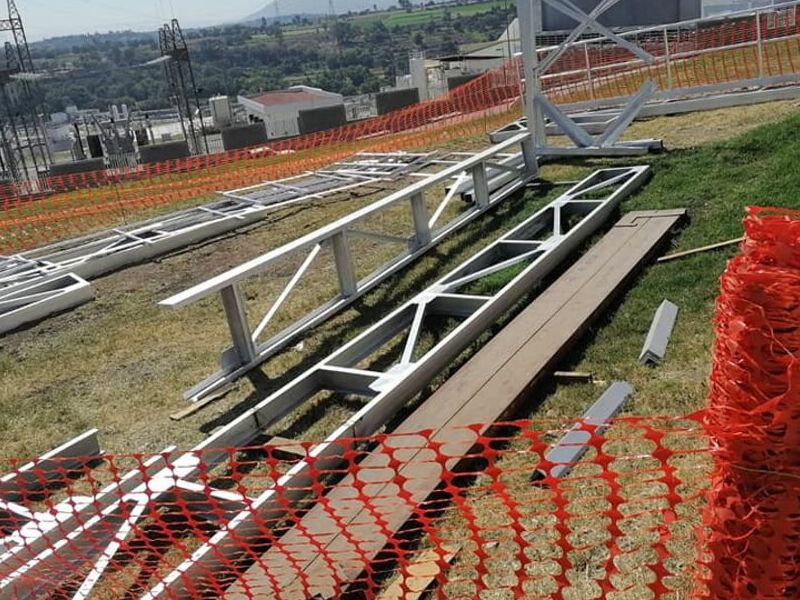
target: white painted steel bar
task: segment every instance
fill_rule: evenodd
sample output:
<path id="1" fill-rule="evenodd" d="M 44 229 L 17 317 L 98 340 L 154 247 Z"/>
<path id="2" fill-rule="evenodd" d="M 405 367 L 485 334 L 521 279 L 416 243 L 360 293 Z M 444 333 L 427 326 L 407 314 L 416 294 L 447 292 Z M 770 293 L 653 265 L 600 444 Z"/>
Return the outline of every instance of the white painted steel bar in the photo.
<path id="1" fill-rule="evenodd" d="M 451 292 L 440 296 L 455 275 L 483 268 L 497 256 L 506 241 L 541 242 L 542 254 L 492 297 L 482 298 L 461 324 L 415 362 L 402 368 L 389 367 L 380 393 L 318 445 L 311 449 L 309 456 L 316 460 L 315 470 L 322 471 L 337 464 L 337 458 L 347 449 L 344 440 L 373 434 L 411 397 L 420 390 L 476 338 L 595 232 L 614 212 L 621 201 L 643 184 L 649 173 L 648 166 L 598 171 L 528 219 L 404 306 L 398 309 L 323 361 L 245 413 L 207 440 L 198 450 L 242 445 L 329 385 L 325 371 L 331 367 L 352 368 L 413 323 L 422 303 L 433 314 L 448 314 L 448 306 L 459 296 Z M 187 560 L 144 595 L 142 600 L 181 597 L 188 581 L 201 574 L 205 576 L 224 569 L 226 563 L 242 551 L 229 538 L 256 540 L 264 534 L 258 523 L 260 515 L 270 515 L 271 519 L 287 509 L 285 503 L 303 495 L 313 482 L 308 461 L 304 460 L 298 463 L 271 488 L 254 500 L 247 510 L 237 515 Z M 620 186 L 611 184 L 607 198 L 589 200 L 579 199 L 584 190 L 602 181 L 615 180 L 625 170 L 630 178 Z M 566 235 L 558 235 L 553 230 L 553 211 L 566 211 L 570 216 L 580 219 Z"/>
<path id="2" fill-rule="evenodd" d="M 26 464 L 20 467 L 13 472 L 0 477 L 0 499 L 16 501 L 22 500 L 28 494 L 45 488 L 54 481 L 62 481 L 65 472 L 84 466 L 87 461 L 100 455 L 101 451 L 97 437 L 98 429 L 92 429 L 52 450 L 44 454 L 35 461 Z"/>
<path id="3" fill-rule="evenodd" d="M 596 141 L 596 145 L 603 147 L 609 147 L 614 145 L 640 112 L 642 108 L 657 90 L 657 86 L 654 82 L 650 81 L 645 83 L 617 118 L 612 122 L 607 130 Z"/>
<path id="4" fill-rule="evenodd" d="M 40 320 L 57 313 L 65 311 L 92 300 L 94 296 L 93 290 L 87 281 L 71 273 L 67 273 L 28 281 L 4 288 L 0 287 L 0 335 Z"/>
<path id="5" fill-rule="evenodd" d="M 258 339 L 295 287 L 305 273 L 320 253 L 322 246 L 318 244 L 312 250 L 286 287 L 276 300 L 264 318 L 256 328 L 252 336 L 254 340 Z"/>

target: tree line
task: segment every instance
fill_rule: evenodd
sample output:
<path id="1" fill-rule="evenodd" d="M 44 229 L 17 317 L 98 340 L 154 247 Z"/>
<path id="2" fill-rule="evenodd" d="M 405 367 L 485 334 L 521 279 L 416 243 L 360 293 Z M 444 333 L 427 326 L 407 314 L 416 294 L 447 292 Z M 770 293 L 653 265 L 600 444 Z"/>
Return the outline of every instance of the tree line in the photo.
<path id="1" fill-rule="evenodd" d="M 407 56 L 411 49 L 424 50 L 430 56 L 455 54 L 462 44 L 495 40 L 514 16 L 514 8 L 497 8 L 469 16 L 453 17 L 446 10 L 443 18 L 418 25 L 388 27 L 379 19 L 340 18 L 333 21 L 299 17 L 289 24 L 278 22 L 207 28 L 186 32 L 201 99 L 219 94 L 244 95 L 273 90 L 300 83 L 347 95 L 377 92 L 382 85 L 392 84 L 396 75 L 407 71 Z M 169 106 L 168 91 L 162 65 L 142 66 L 159 56 L 156 33 L 115 32 L 103 35 L 59 38 L 32 44 L 32 51 L 37 70 L 49 75 L 41 84 L 47 111 L 60 111 L 70 104 L 85 108 L 107 109 L 110 104 L 123 104 L 143 110 Z"/>

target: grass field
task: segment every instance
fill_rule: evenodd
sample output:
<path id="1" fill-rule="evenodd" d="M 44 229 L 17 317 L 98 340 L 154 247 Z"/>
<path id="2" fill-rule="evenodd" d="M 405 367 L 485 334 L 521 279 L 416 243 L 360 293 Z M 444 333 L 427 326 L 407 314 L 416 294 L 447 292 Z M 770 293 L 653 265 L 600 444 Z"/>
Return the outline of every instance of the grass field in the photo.
<path id="1" fill-rule="evenodd" d="M 97 301 L 0 340 L 0 412 L 0 456 L 33 456 L 91 427 L 100 427 L 104 447 L 111 452 L 158 450 L 171 443 L 187 448 L 308 366 L 432 280 L 523 219 L 557 191 L 515 199 L 474 224 L 335 319 L 311 332 L 302 351 L 287 351 L 266 364 L 218 404 L 178 424 L 167 416 L 184 406 L 181 392 L 212 372 L 227 340 L 221 308 L 214 298 L 176 313 L 160 309 L 155 302 L 349 212 L 369 200 L 353 198 L 294 209 L 242 233 L 97 280 Z M 799 173 L 794 167 L 800 151 L 792 141 L 800 125 L 800 117 L 791 117 L 780 125 L 768 125 L 735 140 L 704 147 L 697 146 L 799 112 L 792 102 L 660 119 L 636 124 L 629 134 L 635 137 L 663 136 L 673 151 L 662 156 L 642 159 L 654 165 L 655 177 L 647 188 L 624 205 L 624 210 L 684 206 L 691 210 L 692 221 L 676 245 L 687 248 L 738 236 L 743 207 L 752 203 L 796 205 Z M 711 317 L 718 279 L 729 251 L 650 269 L 591 344 L 566 365 L 595 372 L 599 379 L 629 378 L 640 390 L 631 411 L 641 414 L 683 414 L 702 406 L 711 334 Z M 666 366 L 656 372 L 636 367 L 635 359 L 655 308 L 665 296 L 679 303 L 683 310 Z M 593 385 L 543 390 L 528 413 L 570 417 L 579 414 L 598 391 Z M 576 179 L 600 163 L 574 163 L 546 166 L 542 175 L 552 180 Z M 268 303 L 277 281 L 263 279 L 250 295 L 253 303 Z M 485 144 L 481 135 L 471 139 L 451 142 L 451 148 Z M 298 316 L 304 308 L 298 304 L 288 316 Z"/>
<path id="2" fill-rule="evenodd" d="M 176 313 L 159 309 L 154 302 L 358 208 L 371 198 L 341 198 L 277 214 L 263 225 L 97 280 L 97 301 L 0 339 L 0 457 L 31 457 L 91 427 L 99 427 L 103 447 L 112 453 L 155 452 L 172 443 L 187 449 L 284 384 L 447 271 L 513 227 L 559 193 L 559 188 L 537 188 L 522 194 L 477 221 L 332 320 L 309 333 L 302 346 L 284 352 L 240 382 L 232 392 L 210 408 L 176 424 L 168 415 L 184 406 L 179 394 L 211 371 L 227 339 L 221 308 L 213 298 Z M 795 143 L 800 129 L 800 107 L 787 102 L 659 119 L 635 124 L 627 138 L 663 136 L 669 149 L 664 155 L 614 161 L 572 161 L 544 166 L 541 177 L 552 182 L 576 179 L 601 166 L 649 163 L 654 177 L 643 190 L 622 204 L 622 211 L 686 207 L 692 219 L 672 243 L 676 251 L 741 236 L 741 219 L 748 204 L 800 207 L 800 147 Z M 683 416 L 702 408 L 705 399 L 718 279 L 735 248 L 650 267 L 559 368 L 592 372 L 598 381 L 628 380 L 637 389 L 625 413 L 640 416 Z M 490 532 L 484 540 L 497 544 L 488 552 L 486 585 L 493 589 L 487 598 L 501 598 L 514 571 L 515 547 L 499 524 L 507 516 L 495 499 L 470 492 L 467 501 L 479 524 Z M 571 520 L 572 537 L 588 547 L 573 559 L 567 598 L 597 598 L 597 574 L 604 569 L 608 524 L 595 516 Z M 603 384 L 561 385 L 551 383 L 538 388 L 515 417 L 570 419 L 580 415 L 605 389 Z M 652 515 L 628 522 L 634 529 L 624 542 L 634 548 L 615 576 L 631 589 L 615 598 L 647 598 L 648 561 L 657 560 L 647 533 Z M 303 407 L 269 433 L 317 440 L 359 407 L 343 401 Z M 664 364 L 654 370 L 637 365 L 638 354 L 654 313 L 665 297 L 682 309 Z M 694 530 L 702 504 L 697 499 L 680 506 L 670 542 L 670 559 L 680 563 L 676 598 L 686 598 L 695 551 Z M 547 511 L 548 496 L 530 488 L 521 459 L 511 456 L 498 467 L 519 470 L 519 485 L 511 489 L 521 504 Z M 280 282 L 292 273 L 291 265 L 281 265 L 245 289 L 248 305 L 267 302 Z M 702 489 L 707 463 L 682 463 L 681 480 L 692 482 L 685 494 Z M 297 318 L 310 302 L 324 298 L 327 288 L 313 280 L 287 315 Z M 474 547 L 457 559 L 450 577 L 473 577 Z M 548 562 L 550 541 L 530 538 L 530 562 Z M 450 142 L 461 150 L 486 145 L 482 135 Z M 468 525 L 456 515 L 442 522 L 453 535 Z M 462 355 L 449 373 L 491 338 L 490 331 Z M 646 486 L 636 479 L 625 484 L 632 497 L 646 493 Z M 455 584 L 444 589 L 450 597 L 470 597 L 470 590 Z M 447 373 L 440 375 L 416 404 L 445 380 Z"/>
<path id="3" fill-rule="evenodd" d="M 389 28 L 414 26 L 444 19 L 447 12 L 454 18 L 463 17 L 490 11 L 495 8 L 504 8 L 510 3 L 506 0 L 488 0 L 488 1 L 460 6 L 440 7 L 427 7 L 409 12 L 403 12 L 395 11 L 373 15 L 366 15 L 355 20 L 365 22 L 379 20 L 383 21 L 384 25 Z"/>

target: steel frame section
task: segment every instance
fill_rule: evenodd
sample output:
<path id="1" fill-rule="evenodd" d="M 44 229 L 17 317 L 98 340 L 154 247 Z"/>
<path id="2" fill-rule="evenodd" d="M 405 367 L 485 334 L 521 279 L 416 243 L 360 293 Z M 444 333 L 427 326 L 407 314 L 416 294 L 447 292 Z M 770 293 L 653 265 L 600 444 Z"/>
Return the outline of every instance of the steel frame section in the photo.
<path id="1" fill-rule="evenodd" d="M 656 93 L 647 105 L 643 106 L 636 118 L 641 119 L 751 105 L 784 100 L 793 100 L 800 97 L 800 75 L 795 75 L 777 78 L 768 85 L 794 84 L 787 87 L 768 89 L 759 89 L 739 92 L 731 91 L 715 95 L 692 98 L 680 99 L 681 95 L 674 91 Z M 599 134 L 604 132 L 619 113 L 614 107 L 626 99 L 616 98 L 589 104 L 583 103 L 569 105 L 570 110 L 583 111 L 588 112 L 569 112 L 570 118 L 589 134 Z M 491 133 L 489 137 L 492 143 L 498 143 L 527 130 L 527 119 L 523 117 Z M 722 92 L 758 84 L 757 79 L 734 84 L 735 88 L 727 84 L 686 89 L 687 95 Z M 547 124 L 548 134 L 564 134 L 556 124 L 551 122 Z"/>
<path id="2" fill-rule="evenodd" d="M 332 468 L 346 449 L 344 440 L 373 435 L 412 397 L 417 393 L 475 339 L 535 287 L 554 269 L 604 224 L 623 200 L 641 186 L 649 175 L 649 166 L 605 169 L 594 173 L 444 277 L 406 304 L 393 312 L 327 358 L 245 413 L 200 445 L 205 450 L 241 446 L 321 391 L 330 390 L 361 395 L 371 399 L 366 405 L 307 454 L 318 461 L 314 468 L 325 470 L 329 458 Z M 232 535 L 248 538 L 259 535 L 256 517 L 267 513 L 274 517 L 287 509 L 284 500 L 304 494 L 302 490 L 313 483 L 308 461 L 304 460 L 296 464 L 270 489 L 253 499 L 190 558 L 143 596 L 144 600 L 179 596 L 195 575 L 206 574 L 221 569 L 223 560 L 237 554 L 236 546 L 225 541 Z M 432 348 L 414 358 L 423 319 L 432 315 L 465 319 Z M 408 333 L 400 362 L 383 370 L 361 369 L 359 364 L 404 331 Z M 511 267 L 526 264 L 526 268 L 492 296 L 475 296 L 462 289 L 471 282 Z M 596 195 L 605 191 L 607 195 L 597 200 Z M 282 499 L 277 498 L 276 489 L 282 490 Z"/>
<path id="3" fill-rule="evenodd" d="M 509 149 L 527 143 L 529 135 L 521 134 L 415 183 L 351 215 L 184 292 L 162 301 L 160 305 L 171 308 L 180 308 L 217 293 L 222 295 L 233 346 L 224 352 L 221 359 L 221 370 L 186 393 L 186 399 L 196 402 L 225 388 L 287 346 L 290 341 L 338 312 L 434 247 L 453 233 L 509 197 L 533 178 L 527 171 L 521 154 L 500 159 L 500 166 L 495 160 Z M 251 330 L 242 304 L 231 301 L 241 283 L 291 255 L 305 252 L 315 254 L 321 245 L 331 245 L 334 250 L 339 288 L 337 296 L 261 344 L 255 334 L 245 335 L 244 330 Z M 356 280 L 350 246 L 351 240 L 364 234 L 378 241 L 401 242 L 405 247 L 398 255 L 362 280 Z M 410 203 L 414 234 L 409 238 L 394 238 L 359 231 L 359 223 L 392 207 L 406 202 Z M 472 196 L 474 204 L 451 221 L 437 228 L 437 223 L 448 203 L 459 193 Z M 264 318 L 260 318 L 256 333 L 260 334 L 276 314 L 278 309 L 309 267 L 311 261 L 306 257 L 301 268 Z M 432 215 L 428 215 L 425 199 L 426 192 L 454 179 L 456 183 L 447 192 Z"/>
<path id="4" fill-rule="evenodd" d="M 322 389 L 359 393 L 372 400 L 311 451 L 312 456 L 324 458 L 341 454 L 341 439 L 374 434 L 394 413 L 467 346 L 602 226 L 623 199 L 643 184 L 649 173 L 648 166 L 599 170 L 529 218 L 429 288 L 295 380 L 207 438 L 192 451 L 174 457 L 170 449 L 92 498 L 68 498 L 49 516 L 32 513 L 19 505 L 10 508 L 23 527 L 0 543 L 0 568 L 8 565 L 0 581 L 0 598 L 27 599 L 54 591 L 67 578 L 74 575 L 75 566 L 95 562 L 73 597 L 80 600 L 89 596 L 145 508 L 188 498 L 206 518 L 216 519 L 220 532 L 143 597 L 180 596 L 190 585 L 195 570 L 220 569 L 215 552 L 237 553 L 233 545 L 222 543 L 228 535 L 254 533 L 252 518 L 266 511 L 287 509 L 283 502 L 276 506 L 275 487 L 254 498 L 210 488 L 205 476 L 200 484 L 196 480 L 227 459 L 227 448 L 244 446 L 260 435 L 263 430 Z M 413 351 L 424 315 L 447 315 L 465 320 L 435 346 L 415 359 Z M 401 364 L 381 371 L 357 368 L 360 361 L 405 329 L 410 329 Z M 493 296 L 475 296 L 462 289 L 469 281 L 521 263 L 528 266 Z M 275 485 L 298 490 L 309 480 L 308 462 L 300 461 Z M 597 199 L 604 189 L 607 196 Z"/>
<path id="5" fill-rule="evenodd" d="M 651 64 L 657 61 L 650 53 L 611 31 L 596 20 L 620 0 L 603 0 L 589 13 L 584 12 L 570 0 L 517 0 L 517 8 L 523 45 L 522 52 L 525 81 L 526 113 L 528 124 L 532 123 L 533 153 L 538 156 L 618 156 L 646 154 L 651 146 L 650 141 L 617 143 L 621 135 L 633 121 L 641 109 L 658 88 L 653 82 L 646 82 L 637 93 L 629 99 L 625 107 L 598 137 L 594 138 L 567 115 L 562 109 L 551 102 L 542 90 L 542 81 L 545 74 L 585 31 L 593 30 L 604 39 L 610 40 L 633 54 L 642 62 Z M 576 20 L 578 24 L 560 45 L 549 49 L 548 53 L 540 61 L 537 36 L 541 30 L 541 17 L 544 3 Z M 545 122 L 545 114 L 576 146 L 565 149 L 547 144 L 548 131 Z M 591 66 L 587 63 L 587 68 L 591 74 Z"/>
<path id="6" fill-rule="evenodd" d="M 57 276 L 0 290 L 0 335 L 5 333 L 92 300 L 94 296 L 92 288 L 87 281 L 71 273 L 66 273 Z"/>

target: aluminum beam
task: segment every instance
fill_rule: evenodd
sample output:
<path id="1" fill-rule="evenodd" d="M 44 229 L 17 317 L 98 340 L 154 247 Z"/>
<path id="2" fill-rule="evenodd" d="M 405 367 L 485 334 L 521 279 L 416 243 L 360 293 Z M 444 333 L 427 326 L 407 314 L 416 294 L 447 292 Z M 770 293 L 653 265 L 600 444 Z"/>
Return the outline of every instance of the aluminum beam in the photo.
<path id="1" fill-rule="evenodd" d="M 245 338 L 232 336 L 234 346 L 223 354 L 222 369 L 186 393 L 186 399 L 196 402 L 226 387 L 279 352 L 298 336 L 326 320 L 411 263 L 459 229 L 508 198 L 532 179 L 525 170 L 519 154 L 506 157 L 506 151 L 527 143 L 528 135 L 522 134 L 472 156 L 321 229 L 195 287 L 163 301 L 160 305 L 171 308 L 181 308 L 214 294 L 237 287 L 247 280 L 296 253 L 309 253 L 315 246 L 331 244 L 335 250 L 336 268 L 340 289 L 338 296 L 313 311 L 264 342 L 257 339 L 278 311 L 270 309 L 269 318 L 258 317 L 259 326 L 250 337 L 256 349 L 253 357 Z M 357 281 L 352 267 L 351 244 L 353 236 L 362 237 L 361 228 L 365 220 L 404 203 L 409 203 L 414 235 L 408 238 L 399 254 L 364 279 Z M 436 223 L 455 193 L 473 194 L 475 203 L 446 224 L 436 227 Z M 438 202 L 439 206 L 430 217 L 424 195 L 452 181 L 456 180 L 456 192 L 448 191 Z M 504 168 L 490 167 L 499 158 Z M 299 283 L 294 277 L 288 285 L 293 288 Z M 247 316 L 235 317 L 240 324 Z M 373 236 L 374 240 L 380 242 L 380 236 Z M 283 292 L 278 298 L 285 299 Z"/>
<path id="2" fill-rule="evenodd" d="M 47 453 L 36 460 L 20 467 L 7 475 L 0 477 L 0 497 L 3 501 L 16 502 L 22 501 L 29 494 L 43 489 L 55 481 L 59 482 L 63 481 L 65 472 L 83 467 L 91 458 L 99 456 L 101 452 L 97 436 L 98 431 L 94 428 Z"/>
<path id="3" fill-rule="evenodd" d="M 657 310 L 644 344 L 639 360 L 640 364 L 651 365 L 660 364 L 665 358 L 669 342 L 677 320 L 679 309 L 676 305 L 666 299 Z"/>

